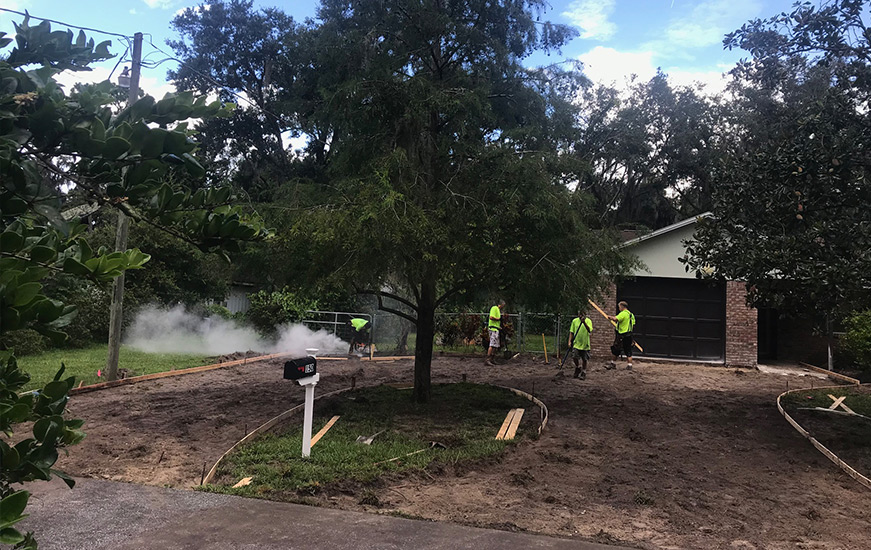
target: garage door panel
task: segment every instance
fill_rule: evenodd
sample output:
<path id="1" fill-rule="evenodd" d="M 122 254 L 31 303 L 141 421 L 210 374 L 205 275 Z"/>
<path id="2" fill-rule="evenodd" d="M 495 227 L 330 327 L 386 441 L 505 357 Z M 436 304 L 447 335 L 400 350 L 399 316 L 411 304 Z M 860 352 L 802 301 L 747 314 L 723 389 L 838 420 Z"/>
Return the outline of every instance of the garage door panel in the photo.
<path id="1" fill-rule="evenodd" d="M 712 285 L 704 281 L 695 280 L 648 277 L 640 277 L 619 286 L 617 300 L 626 300 L 637 319 L 635 334 L 645 350 L 644 355 L 682 359 L 723 360 L 725 353 L 725 283 L 720 283 Z"/>

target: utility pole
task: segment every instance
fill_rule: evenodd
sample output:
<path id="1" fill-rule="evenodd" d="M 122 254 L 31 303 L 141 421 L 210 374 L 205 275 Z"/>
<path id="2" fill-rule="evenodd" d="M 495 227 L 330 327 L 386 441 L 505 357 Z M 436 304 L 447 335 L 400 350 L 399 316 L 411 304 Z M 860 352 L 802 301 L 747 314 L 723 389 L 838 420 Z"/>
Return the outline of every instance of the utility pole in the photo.
<path id="1" fill-rule="evenodd" d="M 123 271 L 113 282 L 113 292 L 110 310 L 110 317 L 108 355 L 106 368 L 108 380 L 112 381 L 117 379 L 122 325 L 122 310 L 125 280 L 125 275 Z M 138 100 L 141 65 L 141 61 L 143 34 L 137 31 L 134 36 L 134 41 L 132 55 L 132 65 L 131 69 L 127 103 L 129 107 Z M 124 212 L 118 209 L 118 220 L 116 233 L 115 250 L 123 252 L 127 249 L 129 226 L 129 220 Z"/>

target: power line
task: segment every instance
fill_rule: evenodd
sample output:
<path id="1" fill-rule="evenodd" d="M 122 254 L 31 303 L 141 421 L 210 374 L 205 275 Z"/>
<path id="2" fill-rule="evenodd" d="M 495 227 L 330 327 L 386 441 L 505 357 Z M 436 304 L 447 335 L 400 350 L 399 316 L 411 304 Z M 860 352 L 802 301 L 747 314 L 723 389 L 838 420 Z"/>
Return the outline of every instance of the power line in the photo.
<path id="1" fill-rule="evenodd" d="M 123 38 L 129 41 L 133 37 L 131 36 L 121 34 L 94 28 L 79 26 L 64 22 L 47 18 L 32 15 L 27 12 L 21 12 L 14 10 L 0 7 L 0 11 L 8 12 L 22 16 L 49 22 L 77 29 Z"/>
<path id="2" fill-rule="evenodd" d="M 153 35 L 149 33 L 142 33 L 148 36 L 148 42 L 154 49 L 168 57 L 156 62 L 145 62 L 141 65 L 150 68 L 154 68 L 167 61 L 175 61 L 211 84 L 229 93 L 238 99 L 279 121 L 283 120 L 279 116 L 262 107 L 247 97 L 242 95 L 211 77 L 158 47 L 153 43 Z M 32 15 L 27 12 L 21 12 L 14 10 L 0 7 L 0 11 L 11 13 L 57 24 L 81 30 L 114 36 L 124 39 L 127 45 L 127 49 L 123 55 L 122 59 L 131 48 L 131 36 L 95 28 L 79 26 L 64 22 Z M 119 60 L 112 72 L 116 69 L 122 60 Z"/>
<path id="3" fill-rule="evenodd" d="M 240 94 L 229 87 L 219 82 L 209 75 L 200 71 L 178 58 L 156 46 L 153 41 L 153 36 L 149 33 L 145 33 L 148 37 L 148 43 L 156 50 L 168 57 L 153 65 L 156 66 L 168 60 L 173 60 L 189 70 L 207 81 L 211 84 L 227 92 L 251 106 L 266 114 L 271 116 L 281 122 L 281 117 L 269 111 L 247 97 Z"/>

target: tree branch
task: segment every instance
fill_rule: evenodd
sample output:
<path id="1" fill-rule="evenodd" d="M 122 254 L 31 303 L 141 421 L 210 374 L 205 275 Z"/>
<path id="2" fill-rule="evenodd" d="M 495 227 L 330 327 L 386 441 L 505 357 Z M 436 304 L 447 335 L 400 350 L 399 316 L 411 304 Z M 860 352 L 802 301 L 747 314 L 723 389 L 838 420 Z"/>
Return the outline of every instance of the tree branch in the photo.
<path id="1" fill-rule="evenodd" d="M 357 294 L 365 294 L 378 296 L 379 302 L 379 308 L 381 308 L 382 297 L 387 297 L 395 300 L 407 306 L 414 311 L 418 313 L 418 309 L 417 305 L 402 297 L 392 293 L 367 289 L 357 289 Z"/>

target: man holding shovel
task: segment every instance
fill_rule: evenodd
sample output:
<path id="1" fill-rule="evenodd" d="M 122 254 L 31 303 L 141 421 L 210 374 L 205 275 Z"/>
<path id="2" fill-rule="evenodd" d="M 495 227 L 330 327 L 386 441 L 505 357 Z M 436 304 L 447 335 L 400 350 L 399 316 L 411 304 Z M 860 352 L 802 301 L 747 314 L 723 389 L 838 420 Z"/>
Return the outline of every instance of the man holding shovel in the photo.
<path id="1" fill-rule="evenodd" d="M 587 367 L 591 349 L 590 340 L 591 333 L 593 329 L 591 320 L 585 315 L 585 311 L 580 309 L 577 317 L 572 321 L 570 327 L 568 344 L 572 353 L 572 357 L 575 367 L 573 377 L 581 380 L 585 380 Z M 582 361 L 582 366 L 579 365 L 579 361 Z"/>
<path id="2" fill-rule="evenodd" d="M 616 367 L 616 363 L 621 353 L 627 357 L 627 370 L 632 370 L 633 342 L 632 332 L 635 325 L 635 316 L 629 311 L 627 302 L 621 300 L 618 305 L 619 313 L 615 316 L 608 316 L 611 320 L 616 322 L 616 336 L 614 344 L 611 347 L 611 351 L 614 357 L 606 368 L 613 369 Z"/>

